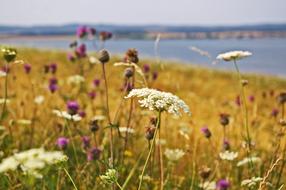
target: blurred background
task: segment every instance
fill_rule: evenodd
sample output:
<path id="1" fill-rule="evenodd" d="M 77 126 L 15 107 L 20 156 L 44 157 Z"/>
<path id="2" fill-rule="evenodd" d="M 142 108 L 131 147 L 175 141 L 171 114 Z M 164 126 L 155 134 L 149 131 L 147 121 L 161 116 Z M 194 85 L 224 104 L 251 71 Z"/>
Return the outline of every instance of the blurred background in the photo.
<path id="1" fill-rule="evenodd" d="M 0 44 L 38 48 L 67 50 L 71 41 L 75 39 L 75 31 L 80 25 L 95 28 L 97 32 L 106 31 L 112 33 L 112 38 L 105 43 L 105 48 L 109 49 L 113 54 L 122 54 L 129 48 L 137 48 L 141 57 L 153 57 L 164 59 L 180 61 L 186 64 L 192 64 L 219 69 L 232 69 L 232 65 L 225 63 L 216 64 L 216 55 L 222 52 L 233 50 L 247 50 L 253 52 L 253 56 L 248 59 L 241 61 L 241 68 L 244 72 L 253 73 L 260 73 L 272 75 L 286 76 L 286 10 L 286 0 L 199 0 L 147 0 L 137 1 L 131 0 L 111 1 L 83 0 L 79 1 L 71 0 L 1 0 L 0 25 Z M 90 41 L 89 50 L 96 49 Z"/>

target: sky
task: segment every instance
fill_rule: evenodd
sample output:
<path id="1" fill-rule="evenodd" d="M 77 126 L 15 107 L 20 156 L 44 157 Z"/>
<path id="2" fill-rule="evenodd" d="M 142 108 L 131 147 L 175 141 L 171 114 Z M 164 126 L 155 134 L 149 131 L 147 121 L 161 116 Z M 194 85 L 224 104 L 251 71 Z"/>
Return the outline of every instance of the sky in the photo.
<path id="1" fill-rule="evenodd" d="M 34 25 L 58 25 L 72 23 L 91 23 L 97 24 L 101 23 L 108 24 L 140 25 L 147 24 L 176 25 L 233 25 L 265 23 L 286 23 L 286 0 L 0 0 L 0 25 L 23 25 L 27 26 Z"/>

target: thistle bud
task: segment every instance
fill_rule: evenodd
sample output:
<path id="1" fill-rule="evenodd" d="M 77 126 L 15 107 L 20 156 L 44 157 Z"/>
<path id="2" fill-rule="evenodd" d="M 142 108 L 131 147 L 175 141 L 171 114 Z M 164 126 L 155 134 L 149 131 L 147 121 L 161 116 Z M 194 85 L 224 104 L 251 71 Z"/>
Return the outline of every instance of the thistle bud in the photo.
<path id="1" fill-rule="evenodd" d="M 209 177 L 211 173 L 211 169 L 210 168 L 206 166 L 201 166 L 203 167 L 199 170 L 199 174 L 201 178 L 205 180 Z"/>
<path id="2" fill-rule="evenodd" d="M 129 78 L 133 76 L 133 74 L 134 74 L 132 69 L 131 68 L 127 68 L 126 70 L 125 68 L 124 76 L 127 78 Z"/>
<path id="3" fill-rule="evenodd" d="M 155 128 L 153 127 L 147 127 L 147 129 L 145 133 L 145 138 L 149 141 L 153 139 L 155 131 Z"/>
<path id="4" fill-rule="evenodd" d="M 243 79 L 242 81 L 241 79 L 241 84 L 244 86 L 248 85 L 248 80 Z"/>
<path id="5" fill-rule="evenodd" d="M 210 138 L 212 134 L 211 135 L 211 131 L 206 127 L 205 127 L 201 128 L 201 130 L 202 132 L 206 138 Z"/>
<path id="6" fill-rule="evenodd" d="M 125 56 L 125 60 L 133 63 L 138 63 L 139 61 L 138 55 L 138 51 L 136 49 L 132 48 L 133 49 L 128 49 Z"/>
<path id="7" fill-rule="evenodd" d="M 278 95 L 277 99 L 279 103 L 280 104 L 282 104 L 286 103 L 286 92 L 282 92 Z"/>
<path id="8" fill-rule="evenodd" d="M 98 121 L 96 120 L 92 120 L 91 122 L 90 120 L 89 127 L 90 125 L 90 130 L 91 132 L 95 132 L 99 130 L 99 128 Z"/>
<path id="9" fill-rule="evenodd" d="M 229 116 L 230 115 L 224 113 L 220 114 L 220 121 L 221 125 L 225 126 L 229 124 Z"/>
<path id="10" fill-rule="evenodd" d="M 17 52 L 16 49 L 12 48 L 4 48 L 2 49 L 3 55 L 3 57 L 8 63 L 13 61 L 16 57 L 17 56 Z"/>
<path id="11" fill-rule="evenodd" d="M 104 64 L 108 62 L 110 60 L 110 56 L 108 51 L 104 49 L 102 50 L 100 50 L 99 54 L 99 58 L 98 58 L 100 62 Z"/>

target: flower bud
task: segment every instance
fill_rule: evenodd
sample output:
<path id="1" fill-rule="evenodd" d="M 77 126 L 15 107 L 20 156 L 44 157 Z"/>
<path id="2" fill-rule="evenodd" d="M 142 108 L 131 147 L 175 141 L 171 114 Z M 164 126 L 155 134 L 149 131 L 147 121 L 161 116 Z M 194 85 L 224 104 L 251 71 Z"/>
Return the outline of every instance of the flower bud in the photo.
<path id="1" fill-rule="evenodd" d="M 98 58 L 100 62 L 104 64 L 108 62 L 110 60 L 110 56 L 108 51 L 104 49 L 102 50 L 100 50 L 99 53 L 99 58 Z"/>
<path id="2" fill-rule="evenodd" d="M 133 49 L 128 49 L 125 56 L 126 61 L 134 63 L 138 63 L 139 61 L 138 55 L 138 51 L 136 49 L 132 48 Z"/>
<path id="3" fill-rule="evenodd" d="M 277 99 L 279 103 L 280 104 L 282 104 L 286 103 L 286 92 L 282 92 L 278 95 Z"/>
<path id="4" fill-rule="evenodd" d="M 128 78 L 132 77 L 134 73 L 133 74 L 133 70 L 134 69 L 129 68 L 125 69 L 124 75 L 127 79 Z"/>
<path id="5" fill-rule="evenodd" d="M 149 141 L 153 139 L 155 131 L 155 127 L 148 127 L 145 133 L 145 138 Z"/>
<path id="6" fill-rule="evenodd" d="M 90 125 L 90 130 L 91 132 L 95 132 L 99 130 L 99 128 L 98 121 L 96 120 L 92 120 L 91 122 L 90 120 L 89 127 Z"/>
<path id="7" fill-rule="evenodd" d="M 203 167 L 199 170 L 199 174 L 201 178 L 205 180 L 209 177 L 211 173 L 211 169 L 210 168 L 206 166 L 201 166 Z"/>
<path id="8" fill-rule="evenodd" d="M 220 121 L 221 125 L 225 126 L 229 124 L 229 116 L 230 115 L 224 113 L 220 114 Z"/>

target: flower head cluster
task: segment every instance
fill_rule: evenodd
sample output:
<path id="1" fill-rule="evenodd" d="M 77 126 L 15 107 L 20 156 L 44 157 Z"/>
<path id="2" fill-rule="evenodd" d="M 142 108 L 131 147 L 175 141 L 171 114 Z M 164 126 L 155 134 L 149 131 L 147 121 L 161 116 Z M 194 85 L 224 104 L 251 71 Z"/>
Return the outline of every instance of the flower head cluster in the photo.
<path id="1" fill-rule="evenodd" d="M 64 118 L 68 120 L 76 121 L 80 121 L 82 119 L 79 115 L 79 114 L 72 115 L 65 111 L 55 110 L 53 110 L 53 113 L 59 117 Z"/>
<path id="2" fill-rule="evenodd" d="M 183 100 L 182 100 L 178 97 L 172 94 L 167 92 L 163 92 L 153 89 L 145 88 L 141 88 L 143 89 L 134 89 L 124 98 L 130 98 L 134 97 L 143 98 L 137 102 L 141 103 L 141 107 L 144 107 L 149 109 L 150 110 L 154 110 L 162 112 L 162 111 L 166 111 L 173 114 L 178 115 L 180 115 L 180 110 L 182 110 L 186 113 L 190 113 L 189 108 Z"/>
<path id="3" fill-rule="evenodd" d="M 116 170 L 114 169 L 108 169 L 106 173 L 104 175 L 100 175 L 100 178 L 104 183 L 109 184 L 113 184 L 117 182 L 118 178 L 118 174 Z"/>
<path id="4" fill-rule="evenodd" d="M 218 59 L 220 59 L 226 61 L 231 61 L 238 60 L 248 57 L 252 55 L 252 53 L 248 51 L 231 51 L 229 52 L 223 53 L 218 55 L 217 58 Z"/>
<path id="5" fill-rule="evenodd" d="M 42 177 L 41 170 L 48 166 L 56 164 L 62 162 L 67 161 L 68 157 L 61 152 L 59 151 L 52 151 L 50 152 L 40 148 L 37 149 L 32 149 L 18 153 L 15 154 L 7 158 L 3 159 L 1 164 L 0 165 L 0 173 L 6 172 L 11 170 L 15 170 L 19 168 L 20 168 L 23 173 L 26 174 L 31 175 L 35 177 L 40 178 Z"/>
<path id="6" fill-rule="evenodd" d="M 168 160 L 174 162 L 175 162 L 182 158 L 185 154 L 185 152 L 183 150 L 179 149 L 166 149 L 164 153 Z"/>
<path id="7" fill-rule="evenodd" d="M 261 162 L 261 159 L 258 157 L 247 157 L 249 158 L 245 158 L 237 163 L 237 167 L 239 167 L 247 164 L 251 162 L 253 163 L 257 163 Z"/>
<path id="8" fill-rule="evenodd" d="M 212 181 L 206 181 L 203 183 L 199 184 L 199 186 L 201 189 L 208 190 L 215 190 L 216 188 L 216 182 Z"/>
<path id="9" fill-rule="evenodd" d="M 226 160 L 231 161 L 238 157 L 238 153 L 237 152 L 223 151 L 225 152 L 221 152 L 219 155 L 222 160 Z"/>
<path id="10" fill-rule="evenodd" d="M 241 183 L 241 186 L 246 186 L 251 188 L 252 187 L 256 185 L 262 181 L 264 179 L 260 177 L 253 177 L 250 179 L 243 180 Z"/>
<path id="11" fill-rule="evenodd" d="M 78 85 L 84 82 L 85 80 L 86 79 L 82 76 L 78 75 L 74 75 L 69 77 L 68 76 L 67 83 L 73 85 Z"/>

